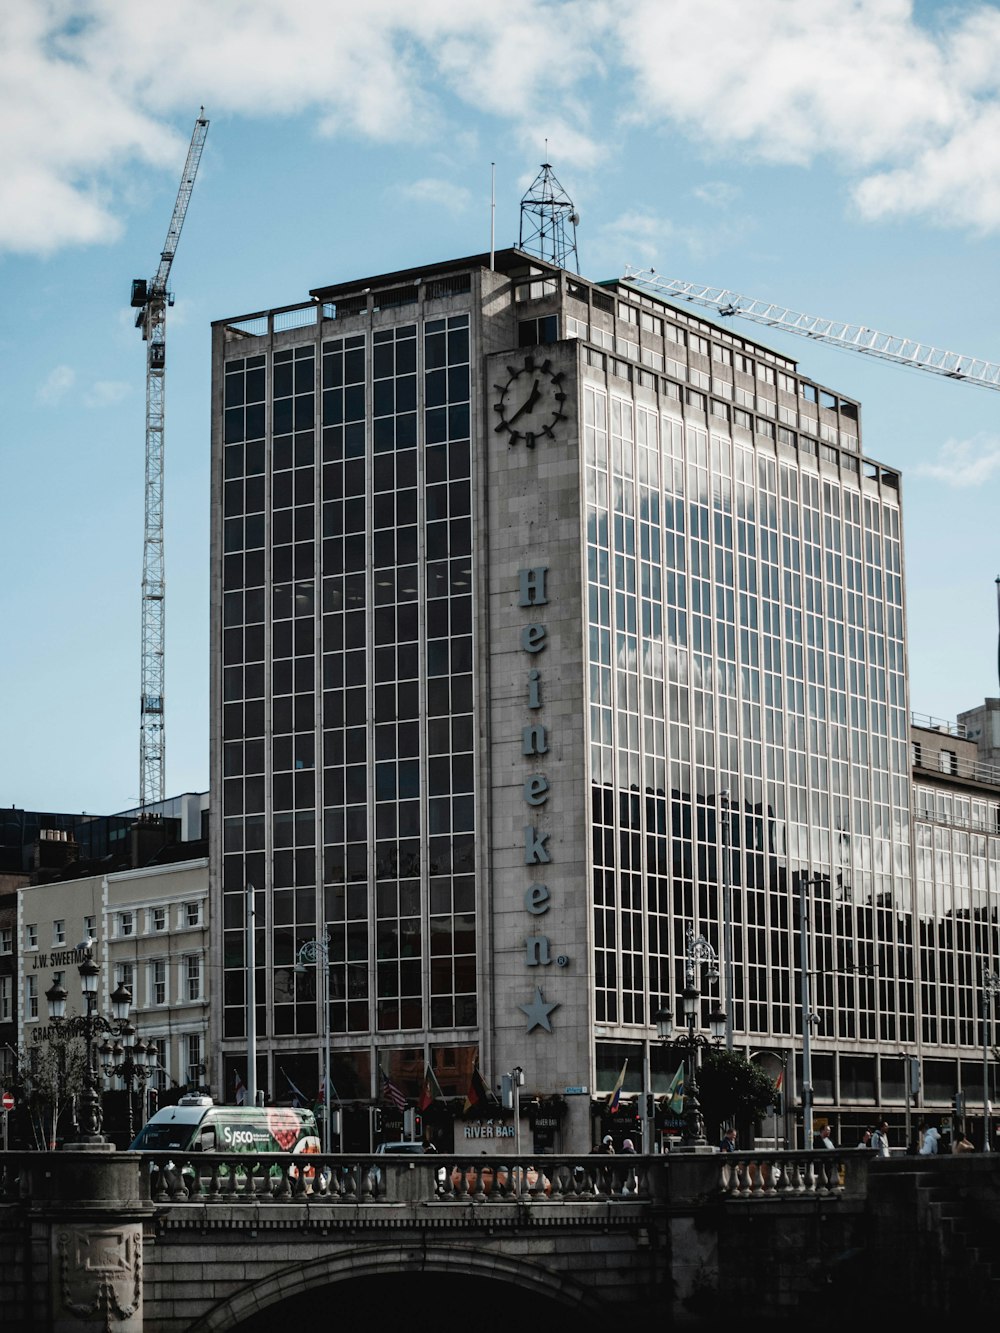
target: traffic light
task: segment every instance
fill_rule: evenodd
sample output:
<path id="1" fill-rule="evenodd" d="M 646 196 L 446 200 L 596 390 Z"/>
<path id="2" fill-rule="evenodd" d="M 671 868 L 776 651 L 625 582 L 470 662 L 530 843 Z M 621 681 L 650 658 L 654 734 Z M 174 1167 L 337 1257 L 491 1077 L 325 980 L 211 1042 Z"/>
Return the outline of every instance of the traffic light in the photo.
<path id="1" fill-rule="evenodd" d="M 654 1118 L 655 1108 L 654 1095 L 651 1093 L 646 1093 L 646 1106 L 645 1111 L 647 1119 L 651 1120 Z"/>
<path id="2" fill-rule="evenodd" d="M 404 1112 L 403 1120 L 404 1130 L 404 1137 L 411 1142 L 418 1141 L 422 1138 L 422 1116 L 412 1107 L 407 1107 Z"/>

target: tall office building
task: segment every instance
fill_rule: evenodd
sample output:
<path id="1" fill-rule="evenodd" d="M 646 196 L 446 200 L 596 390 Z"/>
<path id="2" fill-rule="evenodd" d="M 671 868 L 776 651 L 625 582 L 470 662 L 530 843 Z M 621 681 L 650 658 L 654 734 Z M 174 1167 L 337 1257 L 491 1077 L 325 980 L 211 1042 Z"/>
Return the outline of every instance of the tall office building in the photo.
<path id="1" fill-rule="evenodd" d="M 348 1110 L 346 1146 L 359 1146 L 386 1076 L 415 1098 L 428 1062 L 459 1110 L 476 1061 L 487 1086 L 520 1066 L 545 1147 L 588 1147 L 623 1065 L 625 1093 L 665 1089 L 679 1057 L 656 1040 L 656 1011 L 674 1012 L 691 975 L 701 984 L 699 1021 L 721 1003 L 736 1047 L 784 1074 L 794 1101 L 802 1022 L 798 960 L 804 934 L 812 957 L 812 1074 L 817 1112 L 834 1119 L 904 1104 L 904 1053 L 918 1044 L 910 849 L 910 799 L 899 474 L 864 455 L 858 403 L 803 376 L 794 361 L 621 281 L 595 284 L 516 249 L 317 288 L 309 302 L 214 325 L 212 780 L 222 818 L 213 825 L 215 920 L 222 923 L 215 1011 L 230 1093 L 247 1060 L 245 885 L 255 885 L 256 1036 L 260 1082 L 277 1101 L 317 1087 L 325 1030 L 308 942 L 328 940 L 333 1087 Z M 461 1118 L 434 1131 L 463 1136 Z"/>

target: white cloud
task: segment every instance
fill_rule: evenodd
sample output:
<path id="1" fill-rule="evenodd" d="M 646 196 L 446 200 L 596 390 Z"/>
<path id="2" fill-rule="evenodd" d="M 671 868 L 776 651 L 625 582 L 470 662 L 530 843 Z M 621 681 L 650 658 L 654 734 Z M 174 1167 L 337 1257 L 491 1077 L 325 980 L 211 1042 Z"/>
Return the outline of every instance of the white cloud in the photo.
<path id="1" fill-rule="evenodd" d="M 109 240 L 120 234 L 122 200 L 129 195 L 128 173 L 138 163 L 179 170 L 189 133 L 175 128 L 185 111 L 192 119 L 209 89 L 207 115 L 282 116 L 313 113 L 320 133 L 360 135 L 384 141 L 429 141 L 443 129 L 442 100 L 448 95 L 499 118 L 519 137 L 548 134 L 566 161 L 593 161 L 598 151 L 587 125 L 586 104 L 576 98 L 581 79 L 595 75 L 600 64 L 594 39 L 604 14 L 606 0 L 476 0 L 459 7 L 450 0 L 366 0 L 298 0 L 294 6 L 267 0 L 175 0 L 168 6 L 127 5 L 117 0 L 32 0 L 31 5 L 5 5 L 0 69 L 0 250 L 44 254 L 66 245 Z"/>
<path id="2" fill-rule="evenodd" d="M 634 267 L 652 264 L 664 255 L 682 249 L 695 259 L 704 257 L 725 241 L 730 241 L 736 229 L 743 225 L 742 219 L 711 227 L 678 225 L 670 219 L 639 210 L 633 210 L 622 214 L 601 228 L 600 238 L 604 249 L 609 256 L 626 256 L 627 263 Z"/>
<path id="3" fill-rule="evenodd" d="M 955 489 L 965 489 L 984 484 L 1000 473 L 1000 437 L 982 433 L 967 440 L 948 440 L 941 448 L 938 462 L 919 464 L 915 470 L 918 474 L 941 482 Z"/>
<path id="4" fill-rule="evenodd" d="M 657 132 L 684 133 L 712 157 L 836 168 L 862 217 L 923 215 L 944 224 L 989 230 L 1000 226 L 1000 6 L 973 1 L 943 19 L 930 8 L 923 24 L 907 0 L 631 0 L 423 0 L 297 0 L 293 6 L 269 0 L 180 0 L 154 7 L 111 0 L 34 0 L 4 6 L 0 74 L 0 250 L 38 254 L 118 236 L 137 165 L 178 172 L 198 105 L 209 96 L 208 116 L 313 116 L 319 133 L 428 144 L 464 132 L 463 107 L 495 119 L 498 129 L 540 162 L 544 154 L 564 167 L 592 168 L 613 152 L 616 137 L 631 132 L 648 133 L 653 170 Z M 704 203 L 729 203 L 719 181 L 695 191 Z"/>
<path id="5" fill-rule="evenodd" d="M 122 401 L 131 391 L 131 386 L 127 383 L 119 381 L 96 381 L 85 394 L 83 400 L 84 405 L 89 408 L 100 408 L 113 406 Z"/>
<path id="6" fill-rule="evenodd" d="M 62 364 L 53 368 L 45 380 L 38 388 L 36 392 L 37 401 L 47 406 L 57 405 L 74 385 L 76 378 L 76 373 L 72 367 Z"/>
<path id="7" fill-rule="evenodd" d="M 721 209 L 728 208 L 740 196 L 740 190 L 732 184 L 722 181 L 709 181 L 691 190 L 694 197 L 711 207 Z"/>
<path id="8" fill-rule="evenodd" d="M 1000 9 L 983 4 L 954 12 L 934 31 L 917 23 L 911 0 L 754 0 L 704 0 L 695 7 L 682 0 L 637 0 L 621 9 L 618 27 L 625 62 L 632 66 L 638 86 L 631 119 L 646 126 L 677 125 L 716 154 L 806 166 L 825 158 L 846 175 L 857 207 L 865 217 L 924 215 L 945 224 L 990 229 L 1000 226 L 1000 149 L 996 131 L 1000 108 Z M 703 49 L 710 33 L 710 59 L 687 59 L 684 54 Z M 642 30 L 643 41 L 625 45 L 628 31 Z"/>
<path id="9" fill-rule="evenodd" d="M 429 177 L 425 177 L 400 187 L 398 191 L 403 197 L 419 204 L 430 204 L 446 210 L 463 211 L 469 206 L 471 195 L 469 190 L 444 179 Z"/>

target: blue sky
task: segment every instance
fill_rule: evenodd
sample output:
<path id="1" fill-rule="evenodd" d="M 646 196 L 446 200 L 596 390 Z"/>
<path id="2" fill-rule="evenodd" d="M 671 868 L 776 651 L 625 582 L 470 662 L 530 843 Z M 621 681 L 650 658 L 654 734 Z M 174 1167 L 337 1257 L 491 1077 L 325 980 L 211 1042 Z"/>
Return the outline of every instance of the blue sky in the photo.
<path id="1" fill-rule="evenodd" d="M 517 242 L 520 198 L 546 157 L 579 210 L 580 271 L 601 279 L 641 266 L 1000 362 L 1000 6 L 894 0 L 504 0 L 368 0 L 363 6 L 335 0 L 180 0 L 160 8 L 108 0 L 0 0 L 0 625 L 0 802 L 34 809 L 116 811 L 138 799 L 145 358 L 128 303 L 131 279 L 155 272 L 198 107 L 212 123 L 171 279 L 165 452 L 167 793 L 208 787 L 209 322 L 305 298 L 310 287 L 489 249 L 491 162 L 496 164 L 496 245 Z M 798 359 L 808 374 L 862 401 L 865 452 L 903 472 L 912 710 L 947 719 L 997 693 L 999 394 L 743 323 L 741 329 Z"/>

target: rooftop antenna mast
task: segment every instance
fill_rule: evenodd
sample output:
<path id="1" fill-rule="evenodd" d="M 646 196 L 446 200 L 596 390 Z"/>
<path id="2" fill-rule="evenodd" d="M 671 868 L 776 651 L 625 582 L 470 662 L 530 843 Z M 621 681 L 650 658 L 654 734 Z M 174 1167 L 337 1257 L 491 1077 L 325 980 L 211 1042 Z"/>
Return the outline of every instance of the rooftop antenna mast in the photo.
<path id="1" fill-rule="evenodd" d="M 579 261 L 576 238 L 576 230 L 580 220 L 572 201 L 554 175 L 551 165 L 547 162 L 542 164 L 540 172 L 521 200 L 519 248 L 563 269 L 571 267 L 579 275 Z"/>
<path id="2" fill-rule="evenodd" d="M 140 808 L 164 800 L 165 771 L 164 645 L 165 595 L 163 535 L 163 466 L 166 308 L 174 303 L 173 293 L 168 290 L 168 281 L 209 126 L 202 107 L 193 131 L 177 197 L 156 275 L 151 279 L 134 279 L 131 288 L 131 306 L 136 309 L 135 324 L 147 345 L 146 364 L 145 503 L 142 603 L 140 774 Z"/>

